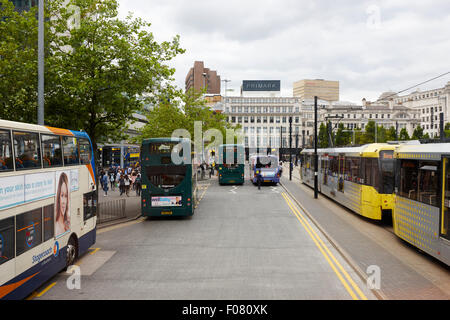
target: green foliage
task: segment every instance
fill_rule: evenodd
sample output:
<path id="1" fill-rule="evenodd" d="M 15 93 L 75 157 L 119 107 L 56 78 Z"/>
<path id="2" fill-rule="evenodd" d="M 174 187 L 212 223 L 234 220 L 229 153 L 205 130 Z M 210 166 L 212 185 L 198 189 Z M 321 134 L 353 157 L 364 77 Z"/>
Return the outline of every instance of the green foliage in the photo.
<path id="1" fill-rule="evenodd" d="M 169 83 L 173 80 L 174 69 L 169 67 L 167 63 L 177 55 L 184 52 L 179 43 L 179 36 L 174 37 L 170 42 L 157 43 L 149 29 L 151 24 L 131 15 L 123 19 L 118 19 L 118 0 L 73 0 L 69 3 L 80 8 L 79 26 L 73 28 L 68 22 L 74 19 L 74 11 L 61 0 L 46 1 L 46 20 L 45 121 L 48 125 L 72 129 L 85 130 L 90 136 L 96 150 L 98 142 L 117 141 L 126 138 L 127 123 L 132 120 L 132 113 L 141 112 L 143 104 L 151 103 L 156 105 L 164 97 L 172 97 L 174 90 Z M 30 122 L 35 122 L 36 117 L 37 55 L 37 28 L 36 9 L 32 8 L 30 12 L 16 13 L 9 2 L 4 2 L 0 14 L 7 19 L 0 23 L 0 56 L 7 59 L 0 59 L 0 77 L 4 78 L 0 83 L 0 118 Z"/>
<path id="2" fill-rule="evenodd" d="M 342 146 L 350 145 L 351 144 L 352 136 L 352 132 L 348 131 L 345 131 L 344 124 L 340 123 L 338 126 L 338 128 L 335 139 L 336 142 L 335 143 L 337 147 Z"/>
<path id="3" fill-rule="evenodd" d="M 0 118 L 9 120 L 27 122 L 36 122 L 37 116 L 37 24 L 36 18 L 37 10 L 34 6 L 30 11 L 18 12 L 14 10 L 14 5 L 9 1 L 2 1 L 0 7 L 0 25 Z"/>
<path id="4" fill-rule="evenodd" d="M 386 141 L 397 141 L 397 135 L 395 127 L 391 126 L 386 132 Z"/>
<path id="5" fill-rule="evenodd" d="M 407 128 L 402 128 L 399 135 L 399 140 L 403 141 L 410 140 L 409 134 L 408 133 L 406 129 Z"/>
<path id="6" fill-rule="evenodd" d="M 412 140 L 416 140 L 423 139 L 424 133 L 423 134 L 423 129 L 419 124 L 415 129 L 411 138 Z"/>
<path id="7" fill-rule="evenodd" d="M 323 123 L 322 122 L 319 128 L 318 139 L 319 140 L 318 147 L 321 148 L 325 148 L 329 147 L 329 142 L 327 130 L 328 123 L 327 126 Z"/>
<path id="8" fill-rule="evenodd" d="M 192 89 L 185 94 L 180 91 L 176 92 L 177 99 L 172 99 L 170 104 L 160 105 L 147 113 L 147 118 L 148 122 L 140 131 L 141 135 L 134 140 L 139 143 L 144 139 L 160 137 L 170 137 L 175 129 L 184 129 L 188 131 L 193 141 L 195 137 L 194 123 L 199 120 L 202 124 L 202 129 L 203 133 L 210 129 L 215 129 L 219 130 L 225 139 L 227 129 L 239 129 L 240 125 L 233 127 L 226 121 L 226 116 L 212 110 L 206 105 L 206 101 L 203 96 L 204 91 L 196 92 Z M 224 143 L 224 141 L 213 141 L 212 145 L 218 145 Z M 234 134 L 234 141 L 237 142 L 237 136 Z"/>

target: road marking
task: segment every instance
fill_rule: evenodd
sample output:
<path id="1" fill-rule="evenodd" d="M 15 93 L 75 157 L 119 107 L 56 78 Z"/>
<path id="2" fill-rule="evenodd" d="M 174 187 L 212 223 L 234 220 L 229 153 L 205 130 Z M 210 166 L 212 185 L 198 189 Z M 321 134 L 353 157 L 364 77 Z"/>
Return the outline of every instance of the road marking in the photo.
<path id="1" fill-rule="evenodd" d="M 90 253 L 91 255 L 95 254 L 99 249 L 100 251 L 100 248 L 92 248 L 95 249 L 91 252 Z"/>
<path id="2" fill-rule="evenodd" d="M 282 195 L 288 205 L 291 209 L 294 214 L 302 225 L 321 252 L 346 289 L 347 291 L 354 300 L 359 300 L 359 297 L 355 294 L 341 274 L 336 268 L 335 263 L 350 283 L 354 289 L 364 301 L 368 299 L 344 269 L 334 256 L 329 250 L 311 226 L 306 219 L 291 201 L 283 191 Z M 335 264 L 330 260 L 331 257 Z"/>
<path id="3" fill-rule="evenodd" d="M 139 218 L 139 219 L 121 224 L 120 224 L 102 229 L 101 230 L 97 230 L 97 234 L 101 234 L 107 232 L 121 228 L 144 222 L 147 219 L 144 217 Z"/>
<path id="4" fill-rule="evenodd" d="M 38 294 L 35 290 L 31 295 L 26 298 L 26 300 L 33 300 Z"/>
<path id="5" fill-rule="evenodd" d="M 42 291 L 38 294 L 35 296 L 38 298 L 42 296 L 54 286 L 55 286 L 57 282 L 54 282 L 48 286 Z"/>
<path id="6" fill-rule="evenodd" d="M 237 186 L 233 186 L 231 190 L 230 191 L 231 193 L 236 194 Z"/>
<path id="7" fill-rule="evenodd" d="M 194 209 L 198 209 L 197 208 L 199 204 L 203 198 L 209 186 L 209 183 L 204 189 L 204 190 L 197 203 L 194 207 Z"/>
<path id="8" fill-rule="evenodd" d="M 278 188 L 279 187 L 273 186 L 271 187 L 271 191 L 275 193 L 279 193 Z"/>

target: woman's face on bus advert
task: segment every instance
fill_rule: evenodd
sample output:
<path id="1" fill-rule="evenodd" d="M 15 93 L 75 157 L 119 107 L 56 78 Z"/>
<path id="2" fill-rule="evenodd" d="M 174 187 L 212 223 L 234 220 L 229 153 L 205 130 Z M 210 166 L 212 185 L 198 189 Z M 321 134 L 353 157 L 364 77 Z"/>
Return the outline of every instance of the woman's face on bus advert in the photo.
<path id="1" fill-rule="evenodd" d="M 64 181 L 61 186 L 60 199 L 59 198 L 60 204 L 60 213 L 63 215 L 67 214 L 66 213 L 68 202 L 68 187 L 66 183 Z"/>

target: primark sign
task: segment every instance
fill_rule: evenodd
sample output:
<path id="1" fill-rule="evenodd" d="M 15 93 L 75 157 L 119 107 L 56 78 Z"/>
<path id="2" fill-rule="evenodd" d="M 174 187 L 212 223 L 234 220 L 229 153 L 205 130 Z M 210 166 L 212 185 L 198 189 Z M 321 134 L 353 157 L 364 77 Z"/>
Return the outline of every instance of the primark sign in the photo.
<path id="1" fill-rule="evenodd" d="M 280 91 L 280 80 L 244 80 L 243 83 L 243 91 Z"/>

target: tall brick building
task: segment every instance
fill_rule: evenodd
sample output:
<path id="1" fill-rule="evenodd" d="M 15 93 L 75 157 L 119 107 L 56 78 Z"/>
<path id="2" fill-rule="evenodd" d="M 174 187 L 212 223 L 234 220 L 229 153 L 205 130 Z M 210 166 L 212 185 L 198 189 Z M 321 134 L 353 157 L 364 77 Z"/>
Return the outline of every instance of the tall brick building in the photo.
<path id="1" fill-rule="evenodd" d="M 200 91 L 203 87 L 207 86 L 207 94 L 221 94 L 221 80 L 219 75 L 217 75 L 217 72 L 204 67 L 204 61 L 194 61 L 194 67 L 190 69 L 186 77 L 185 82 L 185 88 L 186 92 L 193 87 L 196 91 Z"/>

